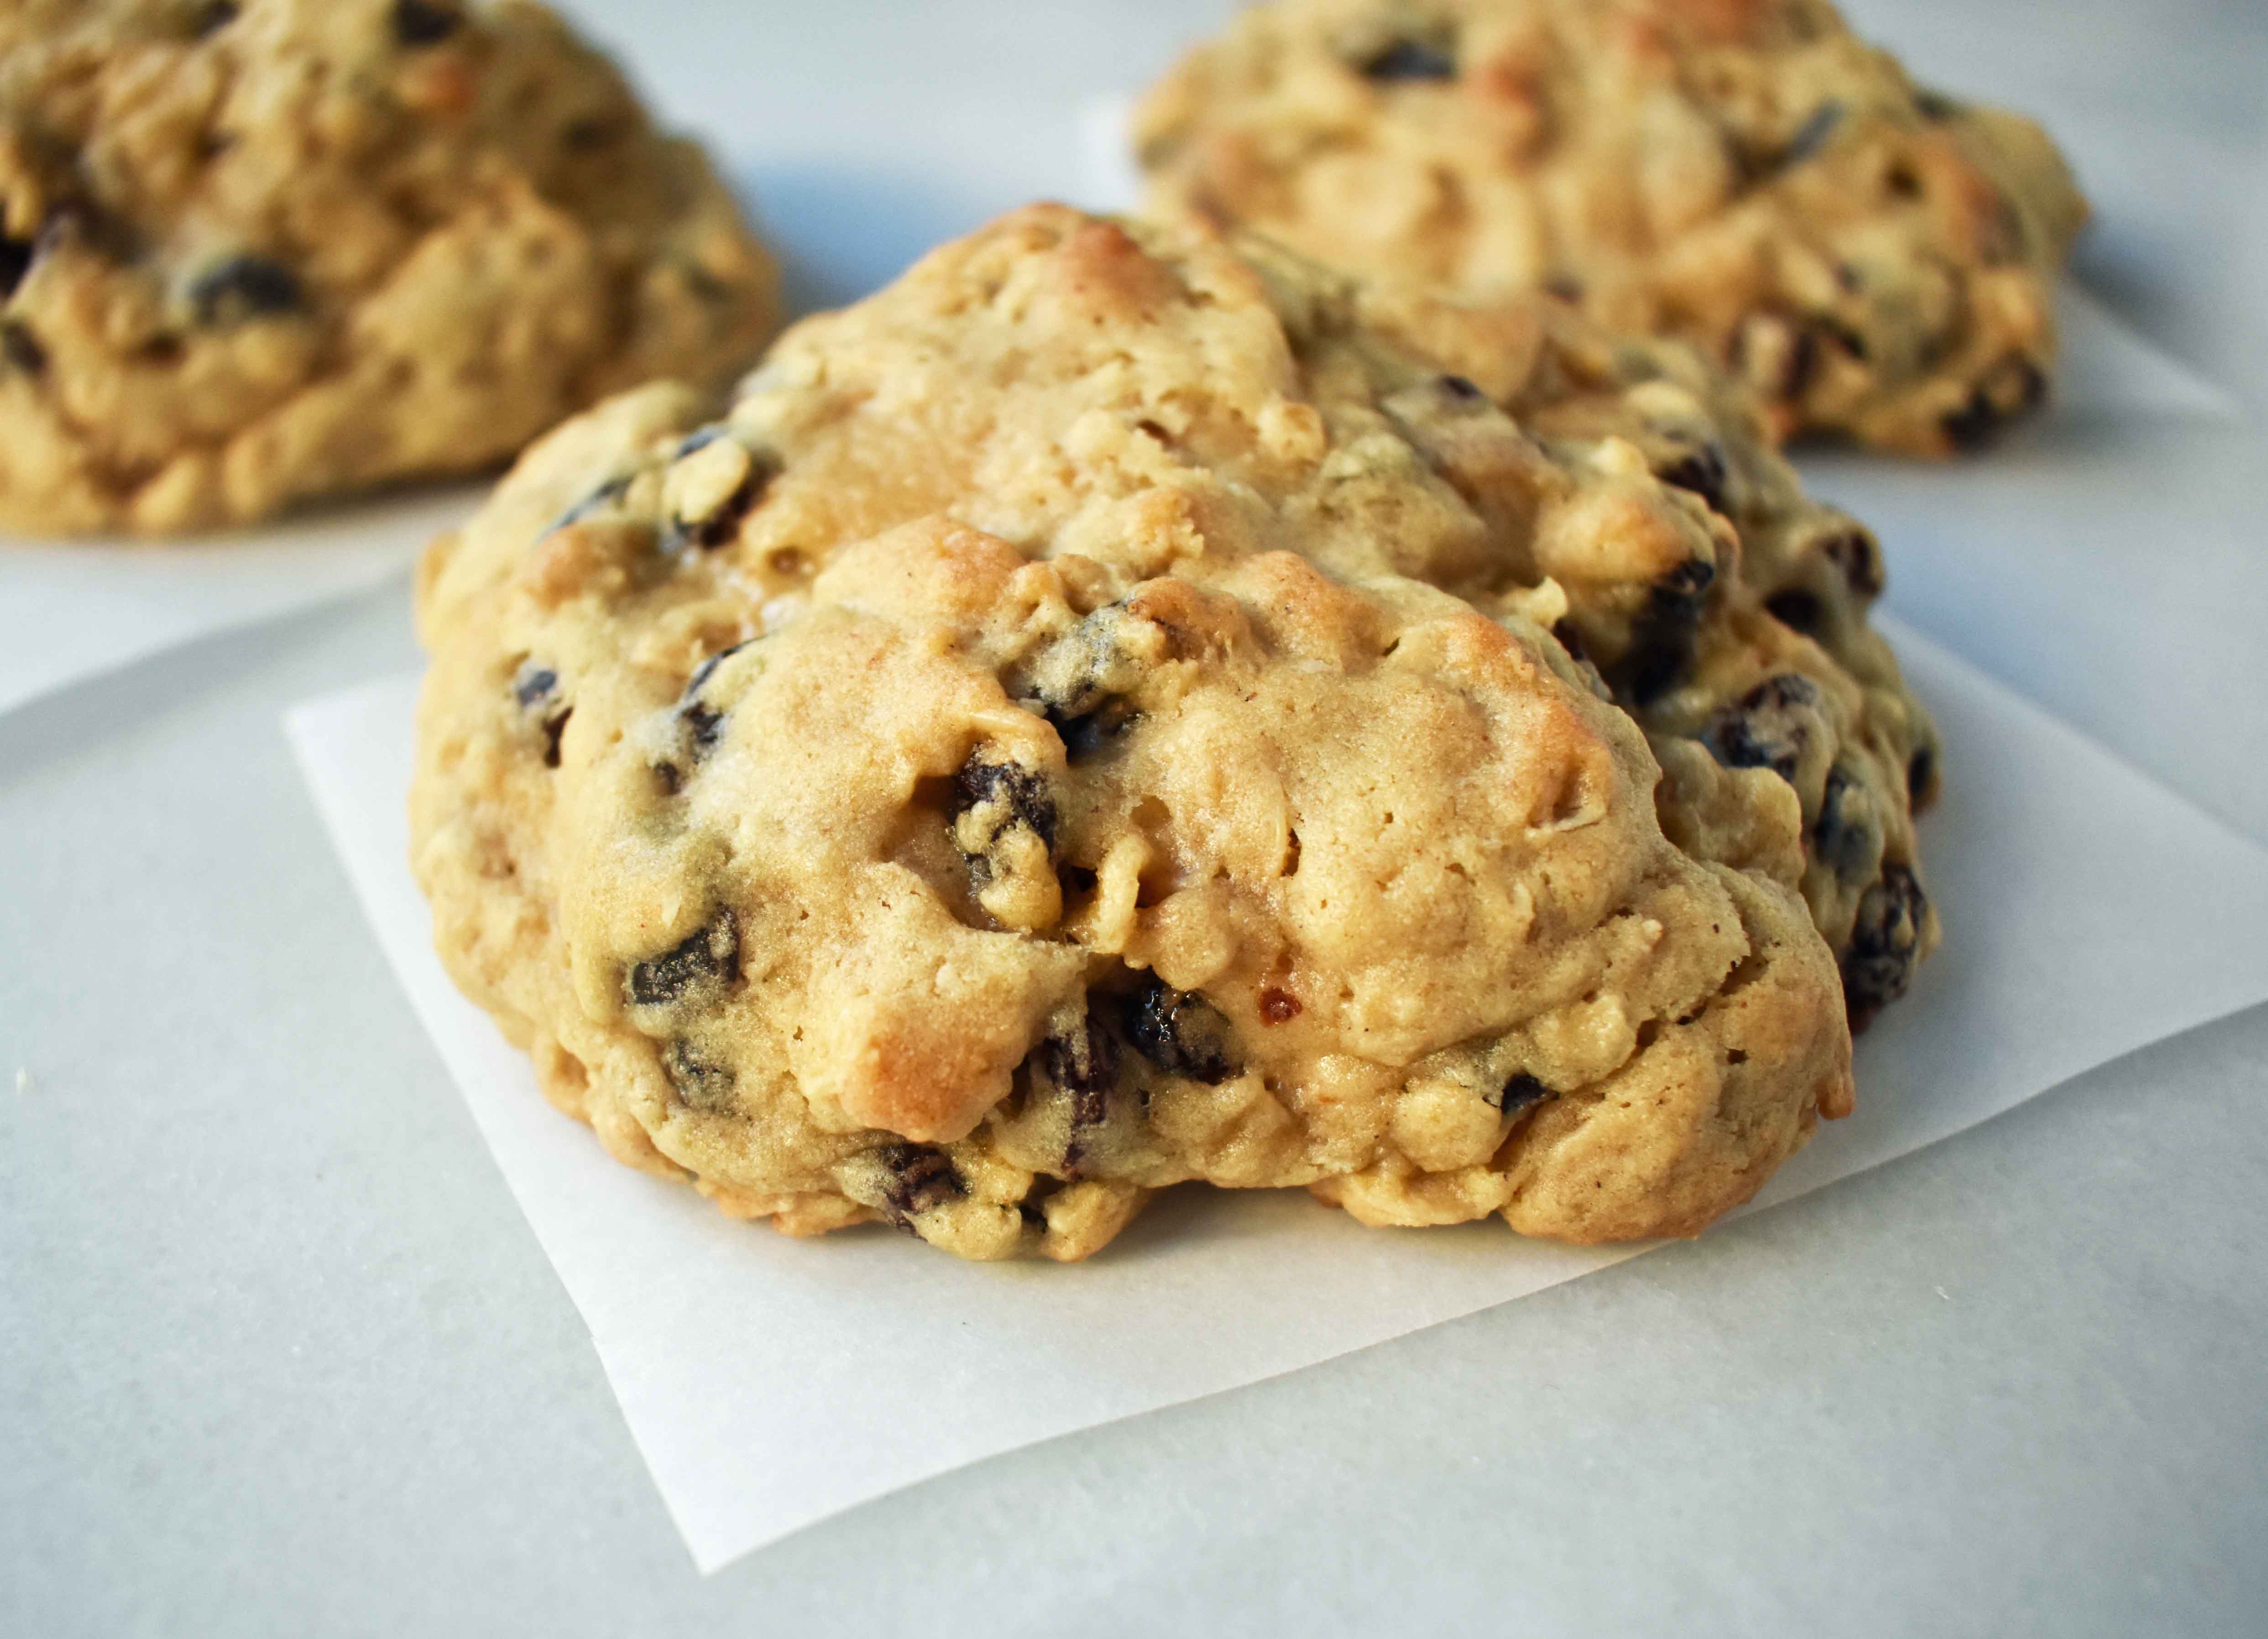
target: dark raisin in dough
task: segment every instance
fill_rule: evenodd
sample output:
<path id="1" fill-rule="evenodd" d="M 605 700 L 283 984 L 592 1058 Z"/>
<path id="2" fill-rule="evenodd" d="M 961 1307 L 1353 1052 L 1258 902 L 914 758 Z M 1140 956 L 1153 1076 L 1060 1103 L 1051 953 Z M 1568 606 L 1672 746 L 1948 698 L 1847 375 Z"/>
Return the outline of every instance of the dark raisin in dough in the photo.
<path id="1" fill-rule="evenodd" d="M 520 707 L 526 709 L 555 698 L 558 691 L 559 678 L 555 669 L 529 662 L 518 675 L 512 686 L 513 696 Z"/>
<path id="2" fill-rule="evenodd" d="M 2014 423 L 2033 413 L 2044 401 L 2047 385 L 2043 373 L 2028 359 L 2014 357 L 2003 361 L 1991 375 L 1975 388 L 1964 405 L 1943 417 L 1940 424 L 1949 442 L 1958 450 L 1969 454 L 1988 447 Z"/>
<path id="3" fill-rule="evenodd" d="M 1152 975 L 1144 987 L 1128 998 L 1124 1006 L 1124 1031 L 1129 1041 L 1141 1055 L 1162 1072 L 1214 1085 L 1238 1073 L 1229 1051 L 1230 1029 L 1225 1017 L 1200 995 L 1174 990 Z"/>
<path id="4" fill-rule="evenodd" d="M 1725 489 L 1729 475 L 1725 454 L 1719 446 L 1710 442 L 1683 454 L 1660 469 L 1658 475 L 1663 483 L 1698 495 L 1713 512 L 1728 515 Z"/>
<path id="5" fill-rule="evenodd" d="M 1382 83 L 1410 81 L 1448 81 L 1458 78 L 1458 64 L 1454 52 L 1440 43 L 1411 39 L 1397 40 L 1362 63 L 1360 70 L 1366 78 Z"/>
<path id="6" fill-rule="evenodd" d="M 735 1075 L 730 1068 L 706 1059 L 687 1043 L 681 1040 L 672 1043 L 665 1053 L 665 1069 L 681 1101 L 690 1108 L 711 1113 L 729 1113 L 734 1107 Z"/>
<path id="7" fill-rule="evenodd" d="M 437 43 L 454 33 L 463 25 L 461 14 L 452 7 L 432 4 L 428 0 L 396 0 L 394 13 L 394 27 L 396 37 L 404 46 L 419 47 Z"/>
<path id="8" fill-rule="evenodd" d="M 1845 882 L 1856 882 L 1872 869 L 1881 844 L 1881 822 L 1871 796 L 1861 780 L 1839 764 L 1830 771 L 1824 787 L 1820 813 L 1812 832 L 1816 854 Z"/>
<path id="9" fill-rule="evenodd" d="M 1783 166 L 1792 166 L 1801 164 L 1814 157 L 1822 149 L 1844 122 L 1848 110 L 1841 101 L 1831 100 L 1822 104 L 1794 133 L 1780 153 L 1779 161 Z"/>
<path id="10" fill-rule="evenodd" d="M 982 748 L 966 762 L 955 778 L 951 818 L 957 823 L 962 816 L 979 808 L 992 808 L 994 819 L 977 852 L 962 851 L 980 883 L 990 881 L 993 871 L 990 852 L 1005 834 L 1020 827 L 1034 832 L 1052 855 L 1056 842 L 1058 821 L 1056 801 L 1043 777 L 1013 764 L 990 760 Z"/>
<path id="11" fill-rule="evenodd" d="M 37 376 L 44 373 L 48 361 L 47 350 L 29 328 L 18 321 L 0 322 L 0 357 L 10 366 L 31 376 Z"/>
<path id="12" fill-rule="evenodd" d="M 1614 669 L 1614 681 L 1640 705 L 1649 704 L 1673 685 L 1690 661 L 1695 639 L 1717 576 L 1713 565 L 1697 558 L 1681 565 L 1651 588 L 1647 609 L 1636 624 L 1630 649 Z"/>
<path id="13" fill-rule="evenodd" d="M 706 551 L 719 550 L 732 543 L 747 515 L 764 494 L 776 473 L 776 469 L 762 458 L 753 456 L 748 476 L 712 513 L 699 520 L 671 520 L 666 548 L 674 553 L 689 546 Z"/>
<path id="14" fill-rule="evenodd" d="M 720 667 L 727 661 L 752 646 L 752 641 L 735 645 L 710 656 L 702 661 L 691 676 L 686 687 L 685 697 L 689 699 L 697 694 L 713 677 Z"/>
<path id="15" fill-rule="evenodd" d="M 1937 760 L 1934 748 L 1924 746 L 1914 751 L 1908 765 L 1908 785 L 1910 800 L 1918 809 L 1926 805 L 1935 796 Z"/>
<path id="16" fill-rule="evenodd" d="M 1868 532 L 1855 527 L 1832 533 L 1818 543 L 1818 551 L 1837 568 L 1856 596 L 1870 600 L 1879 596 L 1886 587 L 1886 575 L 1880 547 Z"/>
<path id="17" fill-rule="evenodd" d="M 888 1174 L 884 1187 L 887 1212 L 900 1227 L 909 1227 L 911 1218 L 963 1196 L 967 1188 L 947 1156 L 933 1148 L 901 1143 L 881 1152 L 880 1158 Z"/>
<path id="18" fill-rule="evenodd" d="M 639 1006 L 671 1006 L 680 1003 L 694 993 L 735 977 L 739 958 L 737 920 L 728 909 L 674 949 L 630 968 L 625 986 L 630 1002 Z"/>
<path id="19" fill-rule="evenodd" d="M 243 255 L 223 262 L 198 275 L 189 285 L 189 301 L 198 324 L 212 328 L 298 313 L 304 306 L 304 291 L 298 277 L 288 269 L 262 256 Z"/>
<path id="20" fill-rule="evenodd" d="M 1049 1036 L 1038 1051 L 1039 1069 L 1048 1082 L 1069 1095 L 1069 1130 L 1065 1151 L 1065 1170 L 1075 1178 L 1084 1157 L 1086 1135 L 1108 1121 L 1110 1094 L 1119 1080 L 1119 1050 L 1116 1042 L 1091 1012 L 1069 1036 Z"/>
<path id="21" fill-rule="evenodd" d="M 1551 1096 L 1553 1090 L 1531 1074 L 1521 1071 L 1512 1075 L 1489 1101 L 1507 1117 L 1517 1118 Z"/>
<path id="22" fill-rule="evenodd" d="M 1711 722 L 1703 740 L 1719 763 L 1733 768 L 1767 767 L 1792 783 L 1811 743 L 1828 727 L 1822 712 L 1823 698 L 1815 683 L 1799 675 L 1785 674 L 1769 679 Z"/>
<path id="23" fill-rule="evenodd" d="M 546 768 L 556 769 L 561 766 L 563 734 L 572 715 L 572 709 L 569 708 L 546 719 L 541 726 L 546 745 L 544 762 Z"/>
<path id="24" fill-rule="evenodd" d="M 1894 864 L 1884 867 L 1881 878 L 1862 898 L 1850 946 L 1842 962 L 1847 1008 L 1852 1030 L 1864 1029 L 1881 1010 L 1906 994 L 1918 958 L 1928 903 L 1919 884 L 1909 867 Z"/>
<path id="25" fill-rule="evenodd" d="M 0 236 L 0 301 L 12 298 L 29 270 L 34 257 L 34 247 L 32 242 Z"/>
<path id="26" fill-rule="evenodd" d="M 1826 623 L 1826 606 L 1817 594 L 1804 587 L 1790 587 L 1773 594 L 1765 600 L 1765 608 L 1775 618 L 1793 630 L 1806 635 L 1816 635 Z"/>

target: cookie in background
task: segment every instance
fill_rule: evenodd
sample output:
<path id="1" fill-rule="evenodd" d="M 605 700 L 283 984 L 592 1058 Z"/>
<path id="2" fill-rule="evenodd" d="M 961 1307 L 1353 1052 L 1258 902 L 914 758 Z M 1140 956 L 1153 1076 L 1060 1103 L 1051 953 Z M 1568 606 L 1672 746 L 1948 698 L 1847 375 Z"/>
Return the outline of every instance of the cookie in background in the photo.
<path id="1" fill-rule="evenodd" d="M 699 148 L 658 133 L 622 74 L 548 10 L 521 0 L 5 0 L 0 19 L 0 526 L 36 534 L 167 534 L 254 521 L 303 501 L 497 466 L 564 416 L 657 374 L 724 383 L 755 356 L 778 322 L 777 269 Z"/>
<path id="2" fill-rule="evenodd" d="M 2030 120 L 1918 87 L 1893 57 L 1853 36 L 1828 0 L 1272 0 L 1243 11 L 1220 38 L 1197 48 L 1145 99 L 1136 129 L 1152 210 L 1248 225 L 1347 269 L 1433 280 L 1471 295 L 1547 289 L 1614 330 L 1674 336 L 1700 345 L 1762 396 L 1777 437 L 1830 433 L 1906 454 L 1936 457 L 1980 447 L 2046 397 L 2055 364 L 2053 284 L 2088 210 L 2050 138 Z"/>

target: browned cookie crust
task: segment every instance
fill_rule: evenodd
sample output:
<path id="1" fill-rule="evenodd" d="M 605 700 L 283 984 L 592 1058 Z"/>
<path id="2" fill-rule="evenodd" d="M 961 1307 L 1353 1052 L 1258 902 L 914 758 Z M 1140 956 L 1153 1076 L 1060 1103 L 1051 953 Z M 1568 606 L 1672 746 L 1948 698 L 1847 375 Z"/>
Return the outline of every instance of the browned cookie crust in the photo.
<path id="1" fill-rule="evenodd" d="M 1853 553 L 1757 440 L 1746 402 L 1676 348 L 1612 345 L 1548 303 L 1472 308 L 1334 277 L 1270 247 L 1035 207 L 932 255 L 889 292 L 785 336 L 724 416 L 690 389 L 650 388 L 570 424 L 529 452 L 479 517 L 428 556 L 419 607 L 434 662 L 421 712 L 414 857 L 451 972 L 531 1053 L 548 1093 L 630 1163 L 692 1179 L 729 1209 L 803 1234 L 885 1218 L 965 1257 L 1085 1257 L 1163 1185 L 1307 1186 L 1371 1222 L 1439 1224 L 1500 1214 L 1522 1232 L 1582 1241 L 1692 1233 L 1743 1200 L 1851 1094 L 1843 963 L 1887 1000 L 1934 931 L 1923 905 L 1890 975 L 1863 901 L 1913 860 L 1906 770 L 1929 731 L 1863 620 L 1868 587 L 1818 574 Z M 1818 600 L 1799 631 L 1764 603 L 1790 588 Z"/>
<path id="2" fill-rule="evenodd" d="M 1339 266 L 1439 281 L 1476 296 L 1540 286 L 1574 300 L 1610 329 L 1685 338 L 1726 363 L 1765 400 L 1774 433 L 1832 432 L 1912 454 L 1940 455 L 1976 447 L 2043 400 L 2054 358 L 2053 281 L 2088 209 L 2045 134 L 2021 116 L 1957 103 L 1913 85 L 1896 61 L 1852 36 L 1827 0 L 1273 0 L 1244 11 L 1220 39 L 1196 49 L 1147 99 L 1138 137 L 1157 210 L 1254 225 Z"/>
<path id="3" fill-rule="evenodd" d="M 697 147 L 659 136 L 619 73 L 541 6 L 514 0 L 0 0 L 0 526 L 38 533 L 182 531 L 258 519 L 300 500 L 497 464 L 567 414 L 657 374 L 723 382 L 751 359 L 777 323 L 776 271 Z"/>

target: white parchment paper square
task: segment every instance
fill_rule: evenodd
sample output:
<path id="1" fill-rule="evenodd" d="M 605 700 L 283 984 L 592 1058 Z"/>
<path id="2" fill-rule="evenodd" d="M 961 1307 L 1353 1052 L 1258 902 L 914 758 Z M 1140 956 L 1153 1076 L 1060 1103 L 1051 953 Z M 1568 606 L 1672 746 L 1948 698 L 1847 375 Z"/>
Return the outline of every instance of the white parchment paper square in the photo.
<path id="1" fill-rule="evenodd" d="M 98 539 L 55 542 L 0 535 L 0 712 L 41 695 L 198 638 L 236 629 L 368 588 L 407 570 L 429 539 L 469 515 L 487 485 L 453 484 L 309 513 L 252 529 L 163 543 Z"/>
<path id="2" fill-rule="evenodd" d="M 298 708 L 287 726 L 318 805 L 374 930 L 578 1308 L 663 1497 L 703 1571 L 858 1502 L 1012 1448 L 1281 1373 L 1555 1285 L 1643 1250 L 1577 1251 L 1517 1240 L 1498 1223 L 1423 1232 L 1369 1231 L 1292 1192 L 1263 1196 L 1175 1192 L 1086 1266 L 969 1266 L 879 1229 L 806 1244 L 725 1219 L 692 1192 L 622 1169 L 540 1096 L 526 1063 L 453 988 L 431 950 L 429 918 L 405 863 L 415 679 L 402 676 Z M 1764 1201 L 1784 1200 L 1962 1131 L 2114 1056 L 2268 998 L 2268 856 L 1944 652 L 1902 629 L 1896 641 L 1946 731 L 1948 795 L 1925 829 L 1928 875 L 1948 924 L 1947 948 L 1862 1044 L 1860 1113 L 1830 1127 L 1772 1184 Z"/>

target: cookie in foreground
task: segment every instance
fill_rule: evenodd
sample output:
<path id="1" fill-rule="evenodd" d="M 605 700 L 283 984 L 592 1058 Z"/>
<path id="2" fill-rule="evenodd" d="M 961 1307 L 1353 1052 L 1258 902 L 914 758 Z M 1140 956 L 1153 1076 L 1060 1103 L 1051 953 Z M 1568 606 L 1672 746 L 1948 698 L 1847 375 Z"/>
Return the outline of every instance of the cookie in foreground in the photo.
<path id="1" fill-rule="evenodd" d="M 564 416 L 660 373 L 725 381 L 752 359 L 777 324 L 776 269 L 697 147 L 659 135 L 614 66 L 529 0 L 462 4 L 456 0 L 18 0 L 0 8 L 0 526 L 35 533 L 168 533 L 254 520 L 304 500 L 497 465 Z"/>
<path id="2" fill-rule="evenodd" d="M 1436 280 L 1473 295 L 1549 288 L 1615 329 L 1674 336 L 1703 346 L 1765 399 L 1776 434 L 1830 433 L 1928 457 L 1976 448 L 2043 402 L 2054 363 L 2053 283 L 2088 209 L 2050 139 L 2030 121 L 1918 88 L 1893 58 L 1855 38 L 1827 0 L 1267 0 L 1190 54 L 1146 99 L 1138 126 L 1154 208 L 1260 228 L 1323 259 L 1359 270 Z"/>
<path id="3" fill-rule="evenodd" d="M 1500 1214 L 1521 1232 L 1582 1242 L 1692 1233 L 1745 1199 L 1852 1094 L 1847 1016 L 1890 1000 L 1935 932 L 1915 874 L 1908 773 L 1930 730 L 1866 622 L 1851 528 L 1804 503 L 1739 396 L 1681 350 L 1609 343 L 1545 302 L 1473 308 L 1330 275 L 1270 247 L 1037 206 L 936 252 L 880 296 L 792 330 L 725 410 L 695 389 L 657 385 L 573 421 L 532 449 L 476 518 L 428 554 L 418 602 L 433 665 L 421 705 L 413 859 L 450 972 L 530 1054 L 547 1094 L 628 1163 L 693 1181 L 726 1209 L 803 1235 L 880 1219 L 967 1258 L 1086 1256 L 1160 1186 L 1307 1187 L 1373 1222 L 1447 1223 Z M 1898 880 L 1918 883 L 1901 932 L 1866 908 Z M 1796 589 L 1815 598 L 1800 631 L 1770 612 Z"/>

